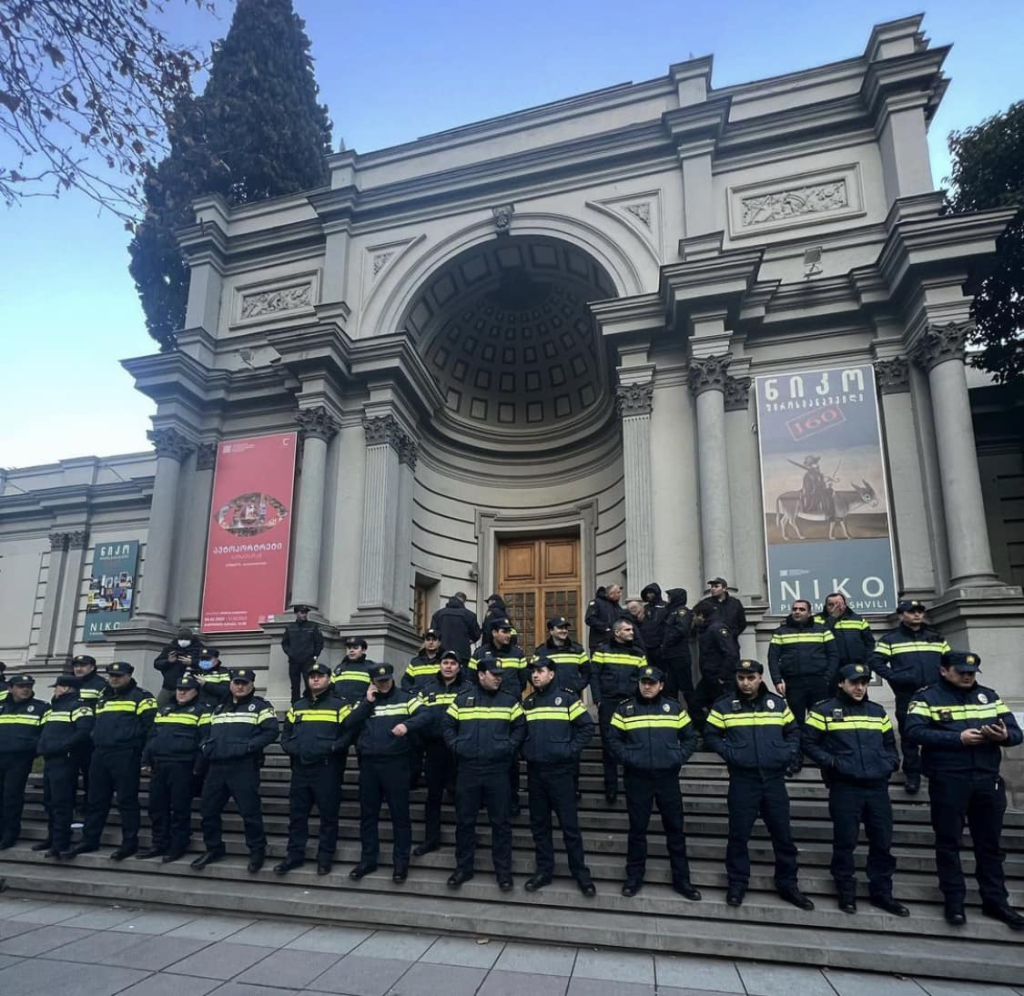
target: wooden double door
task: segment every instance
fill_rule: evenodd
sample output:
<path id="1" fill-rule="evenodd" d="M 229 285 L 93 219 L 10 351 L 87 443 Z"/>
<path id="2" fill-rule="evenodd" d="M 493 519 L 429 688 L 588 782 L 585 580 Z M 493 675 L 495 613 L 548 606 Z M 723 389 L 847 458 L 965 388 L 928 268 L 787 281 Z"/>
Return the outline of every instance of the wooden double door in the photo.
<path id="1" fill-rule="evenodd" d="M 509 614 L 519 633 L 519 644 L 528 654 L 547 638 L 546 619 L 560 614 L 569 620 L 571 637 L 586 646 L 586 636 L 582 634 L 580 545 L 578 536 L 548 536 L 529 538 L 499 539 L 497 592 L 503 597 Z"/>

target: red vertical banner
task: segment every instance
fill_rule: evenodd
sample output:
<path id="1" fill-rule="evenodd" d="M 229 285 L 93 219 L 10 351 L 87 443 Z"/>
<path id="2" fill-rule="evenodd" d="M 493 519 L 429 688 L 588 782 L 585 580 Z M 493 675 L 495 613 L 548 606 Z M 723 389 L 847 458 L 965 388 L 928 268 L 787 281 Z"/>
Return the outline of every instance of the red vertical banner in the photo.
<path id="1" fill-rule="evenodd" d="M 284 612 L 285 606 L 294 487 L 297 433 L 291 432 L 221 442 L 218 451 L 208 532 L 201 629 L 203 633 L 254 631 L 272 616 Z"/>

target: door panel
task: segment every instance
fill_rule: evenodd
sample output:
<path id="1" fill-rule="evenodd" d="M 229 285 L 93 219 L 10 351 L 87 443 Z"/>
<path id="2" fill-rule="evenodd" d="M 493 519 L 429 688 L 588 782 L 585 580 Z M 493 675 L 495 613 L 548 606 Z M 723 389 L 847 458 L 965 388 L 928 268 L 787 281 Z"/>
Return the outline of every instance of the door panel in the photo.
<path id="1" fill-rule="evenodd" d="M 586 642 L 580 639 L 580 566 L 578 537 L 559 537 L 521 538 L 499 541 L 497 590 L 504 599 L 511 619 L 519 632 L 519 645 L 528 653 L 547 638 L 546 619 L 556 615 L 565 615 L 570 622 L 571 634 L 578 642 Z"/>

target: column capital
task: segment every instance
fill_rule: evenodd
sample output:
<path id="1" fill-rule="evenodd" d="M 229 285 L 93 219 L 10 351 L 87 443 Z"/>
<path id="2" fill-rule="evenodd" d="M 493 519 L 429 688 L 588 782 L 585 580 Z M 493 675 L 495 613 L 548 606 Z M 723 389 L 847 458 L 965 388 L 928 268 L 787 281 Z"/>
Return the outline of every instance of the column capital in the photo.
<path id="1" fill-rule="evenodd" d="M 88 532 L 85 530 L 78 530 L 67 533 L 67 545 L 69 550 L 82 549 L 86 548 L 88 544 Z"/>
<path id="2" fill-rule="evenodd" d="M 623 419 L 637 416 L 650 415 L 653 407 L 653 382 L 649 380 L 642 382 L 636 382 L 619 385 L 616 389 L 616 407 L 618 415 Z"/>
<path id="3" fill-rule="evenodd" d="M 973 322 L 960 322 L 952 321 L 944 325 L 929 325 L 913 347 L 913 361 L 928 373 L 941 363 L 951 360 L 963 361 L 965 340 L 975 327 Z"/>
<path id="4" fill-rule="evenodd" d="M 69 533 L 65 532 L 53 532 L 49 534 L 50 547 L 51 551 L 63 552 L 67 550 L 68 546 Z"/>
<path id="5" fill-rule="evenodd" d="M 400 442 L 398 451 L 400 464 L 407 464 L 413 471 L 415 469 L 418 457 L 418 445 L 412 438 L 407 435 L 403 434 Z"/>
<path id="6" fill-rule="evenodd" d="M 725 384 L 725 412 L 736 411 L 747 411 L 749 403 L 749 395 L 752 381 L 749 376 L 739 377 L 727 376 Z"/>
<path id="7" fill-rule="evenodd" d="M 367 446 L 390 445 L 396 452 L 401 453 L 403 441 L 408 439 L 396 418 L 391 415 L 364 417 L 363 424 Z"/>
<path id="8" fill-rule="evenodd" d="M 196 470 L 199 471 L 211 470 L 215 468 L 219 446 L 217 442 L 202 442 L 197 445 L 196 456 Z"/>
<path id="9" fill-rule="evenodd" d="M 702 358 L 691 358 L 689 366 L 689 385 L 691 391 L 695 397 L 707 391 L 714 391 L 725 392 L 728 379 L 727 370 L 733 354 L 726 353 Z"/>
<path id="10" fill-rule="evenodd" d="M 191 453 L 196 446 L 190 439 L 172 427 L 152 429 L 147 432 L 147 438 L 152 442 L 158 458 L 169 457 L 180 463 Z"/>
<path id="11" fill-rule="evenodd" d="M 305 436 L 329 441 L 337 432 L 340 426 L 337 420 L 327 408 L 323 406 L 314 407 L 301 409 L 295 413 L 294 419 Z"/>
<path id="12" fill-rule="evenodd" d="M 880 391 L 883 395 L 910 392 L 909 365 L 906 357 L 897 356 L 890 359 L 875 360 L 874 366 L 876 377 Z"/>

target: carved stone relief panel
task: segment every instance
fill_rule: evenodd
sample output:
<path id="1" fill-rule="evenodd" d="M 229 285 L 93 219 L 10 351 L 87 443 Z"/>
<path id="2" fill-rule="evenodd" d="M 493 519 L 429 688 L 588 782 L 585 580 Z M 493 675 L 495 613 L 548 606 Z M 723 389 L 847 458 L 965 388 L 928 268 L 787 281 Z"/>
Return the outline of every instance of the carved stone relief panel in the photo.
<path id="1" fill-rule="evenodd" d="M 291 317 L 292 313 L 311 312 L 318 302 L 319 290 L 319 272 L 311 272 L 236 288 L 234 308 L 232 315 L 232 325 L 245 325 L 273 321 L 285 316 Z"/>

